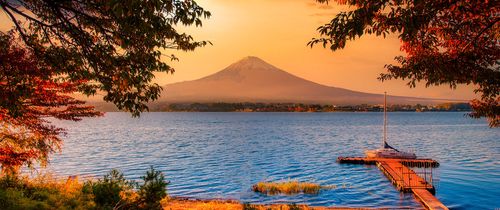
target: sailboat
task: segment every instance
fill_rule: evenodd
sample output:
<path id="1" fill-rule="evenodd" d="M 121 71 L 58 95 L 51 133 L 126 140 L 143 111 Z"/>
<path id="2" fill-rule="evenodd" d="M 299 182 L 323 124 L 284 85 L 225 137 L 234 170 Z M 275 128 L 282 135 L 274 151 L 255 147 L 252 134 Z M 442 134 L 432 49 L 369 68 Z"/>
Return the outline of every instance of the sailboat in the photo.
<path id="1" fill-rule="evenodd" d="M 384 118 L 383 137 L 383 141 L 382 148 L 371 150 L 366 150 L 365 153 L 367 158 L 386 158 L 407 159 L 416 159 L 416 157 L 415 153 L 409 152 L 400 151 L 394 148 L 387 143 L 387 95 L 385 91 L 384 93 Z"/>

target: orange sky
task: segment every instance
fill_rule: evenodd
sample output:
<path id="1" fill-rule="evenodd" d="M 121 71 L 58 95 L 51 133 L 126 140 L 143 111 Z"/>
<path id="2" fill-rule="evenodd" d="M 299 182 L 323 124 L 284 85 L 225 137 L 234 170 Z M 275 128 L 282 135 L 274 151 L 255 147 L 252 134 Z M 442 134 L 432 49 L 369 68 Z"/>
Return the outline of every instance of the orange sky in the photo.
<path id="1" fill-rule="evenodd" d="M 214 45 L 198 49 L 193 52 L 186 53 L 172 52 L 179 56 L 180 61 L 172 64 L 177 70 L 174 75 L 160 74 L 157 81 L 163 84 L 196 79 L 217 72 L 232 63 L 246 56 L 256 56 L 280 68 L 303 78 L 326 85 L 373 93 L 381 93 L 387 90 L 390 94 L 411 96 L 441 98 L 469 99 L 474 97 L 473 88 L 463 86 L 454 91 L 447 86 L 427 88 L 422 85 L 413 89 L 408 88 L 405 81 L 391 81 L 383 83 L 377 80 L 378 75 L 385 71 L 383 65 L 393 62 L 393 58 L 401 53 L 399 50 L 400 42 L 395 34 L 387 38 L 368 36 L 349 43 L 345 49 L 333 52 L 320 46 L 311 49 L 305 45 L 311 38 L 317 36 L 316 27 L 328 22 L 341 8 L 333 3 L 326 5 L 316 4 L 314 0 L 196 0 L 200 5 L 212 12 L 212 17 L 205 21 L 202 28 L 189 28 L 185 30 L 198 38 L 212 41 Z"/>
<path id="2" fill-rule="evenodd" d="M 405 81 L 387 81 L 383 83 L 377 80 L 378 75 L 384 71 L 383 64 L 392 63 L 395 56 L 400 54 L 398 36 L 392 35 L 385 39 L 380 37 L 368 36 L 353 42 L 348 42 L 345 49 L 333 52 L 320 46 L 311 49 L 305 45 L 311 38 L 317 36 L 316 27 L 328 22 L 341 8 L 333 3 L 328 6 L 316 4 L 314 0 L 196 0 L 200 5 L 212 12 L 212 16 L 209 20 L 205 20 L 202 28 L 189 27 L 178 29 L 191 34 L 198 40 L 210 40 L 214 45 L 198 49 L 193 52 L 166 51 L 167 54 L 176 54 L 180 62 L 169 62 L 177 70 L 172 76 L 163 73 L 157 74 L 156 82 L 162 85 L 181 81 L 197 79 L 221 70 L 230 64 L 250 55 L 259 57 L 275 66 L 298 76 L 321 84 L 372 93 L 382 93 L 386 90 L 389 94 L 422 97 L 461 99 L 470 99 L 474 97 L 473 88 L 462 86 L 456 90 L 452 90 L 447 86 L 425 88 L 424 85 L 411 89 L 405 85 Z M 4 14 L 0 12 L 0 29 L 4 31 L 9 27 L 10 23 Z"/>

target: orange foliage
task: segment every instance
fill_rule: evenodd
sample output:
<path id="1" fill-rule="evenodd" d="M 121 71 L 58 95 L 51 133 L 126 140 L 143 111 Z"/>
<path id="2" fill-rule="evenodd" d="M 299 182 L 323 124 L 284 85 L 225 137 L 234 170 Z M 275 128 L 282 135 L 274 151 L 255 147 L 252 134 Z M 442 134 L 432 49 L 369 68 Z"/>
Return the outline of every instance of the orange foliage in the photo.
<path id="1" fill-rule="evenodd" d="M 351 6 L 350 10 L 338 13 L 330 22 L 318 28 L 321 37 L 316 38 L 309 42 L 310 47 L 317 44 L 329 45 L 332 50 L 343 49 L 346 45 L 346 41 L 356 39 L 365 34 L 374 34 L 378 36 L 385 36 L 391 33 L 397 33 L 401 41 L 401 50 L 406 54 L 395 58 L 397 64 L 386 64 L 387 71 L 378 78 L 383 81 L 390 79 L 407 79 L 409 87 L 414 87 L 420 82 L 424 82 L 426 86 L 448 85 L 453 88 L 460 84 L 469 85 L 473 84 L 476 88 L 475 92 L 481 95 L 481 99 L 470 102 L 474 111 L 469 115 L 476 118 L 487 117 L 491 127 L 500 126 L 500 66 L 498 62 L 500 58 L 500 5 L 497 1 L 483 0 L 465 0 L 399 1 L 395 0 L 377 1 L 335 0 L 337 3 Z M 324 4 L 330 0 L 317 0 Z"/>
<path id="2" fill-rule="evenodd" d="M 84 101 L 77 100 L 68 95 L 77 91 L 79 87 L 84 81 L 73 81 L 68 79 L 56 70 L 41 62 L 24 49 L 14 44 L 12 36 L 0 33 L 0 98 L 3 98 L 0 102 L 0 163 L 4 172 L 10 173 L 16 171 L 22 164 L 30 165 L 35 161 L 45 164 L 50 153 L 59 150 L 61 142 L 59 135 L 64 131 L 50 124 L 49 118 L 78 121 L 83 117 L 91 117 L 103 115 L 91 106 L 86 106 Z"/>

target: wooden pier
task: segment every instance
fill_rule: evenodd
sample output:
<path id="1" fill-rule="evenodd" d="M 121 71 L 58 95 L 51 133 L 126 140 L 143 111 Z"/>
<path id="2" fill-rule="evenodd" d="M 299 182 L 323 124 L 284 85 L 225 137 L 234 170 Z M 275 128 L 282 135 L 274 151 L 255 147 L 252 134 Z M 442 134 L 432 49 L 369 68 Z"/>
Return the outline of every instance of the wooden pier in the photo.
<path id="1" fill-rule="evenodd" d="M 430 159 L 400 159 L 378 158 L 348 157 L 340 157 L 336 160 L 340 163 L 363 164 L 376 165 L 396 187 L 399 191 L 406 192 L 410 192 L 414 193 L 415 197 L 418 198 L 427 209 L 449 209 L 444 205 L 434 196 L 435 192 L 435 188 L 432 183 L 432 168 L 440 166 L 437 161 Z M 424 173 L 418 173 L 408 167 L 424 167 Z M 430 172 L 426 172 L 426 168 L 430 168 Z"/>

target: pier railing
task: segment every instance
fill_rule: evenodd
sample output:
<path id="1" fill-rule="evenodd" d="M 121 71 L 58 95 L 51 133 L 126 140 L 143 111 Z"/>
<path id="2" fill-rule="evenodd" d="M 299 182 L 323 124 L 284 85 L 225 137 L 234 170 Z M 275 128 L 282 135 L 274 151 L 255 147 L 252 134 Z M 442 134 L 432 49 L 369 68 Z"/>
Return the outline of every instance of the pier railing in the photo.
<path id="1" fill-rule="evenodd" d="M 432 168 L 426 169 L 428 168 L 421 168 L 424 170 L 419 171 L 415 171 L 409 168 L 405 167 L 401 167 L 401 177 L 403 185 L 404 188 L 413 189 L 432 189 L 434 185 L 433 184 L 433 179 Z"/>

